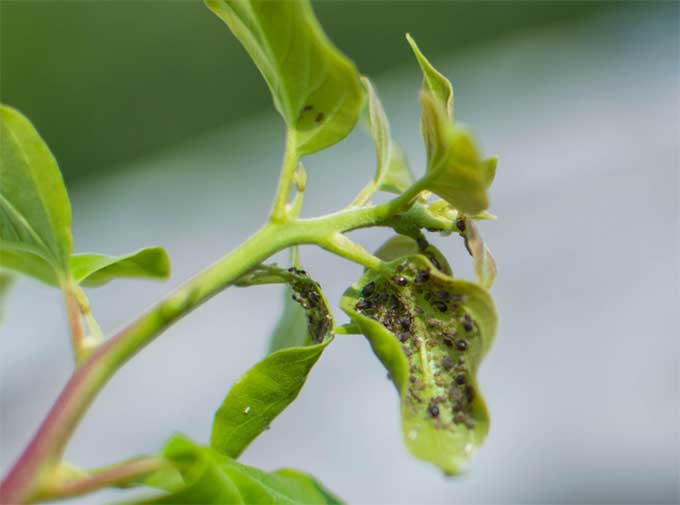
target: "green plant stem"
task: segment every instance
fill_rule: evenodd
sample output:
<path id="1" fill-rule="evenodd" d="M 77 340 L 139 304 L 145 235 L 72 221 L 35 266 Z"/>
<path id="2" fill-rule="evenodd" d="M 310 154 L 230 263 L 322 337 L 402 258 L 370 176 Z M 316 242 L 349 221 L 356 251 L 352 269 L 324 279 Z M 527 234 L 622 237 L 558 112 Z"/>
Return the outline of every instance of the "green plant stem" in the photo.
<path id="1" fill-rule="evenodd" d="M 83 415 L 98 393 L 120 367 L 170 325 L 230 285 L 245 273 L 275 253 L 293 245 L 304 244 L 318 244 L 354 261 L 379 268 L 379 264 L 356 250 L 345 252 L 342 244 L 334 234 L 363 227 L 379 225 L 410 206 L 422 189 L 417 182 L 411 189 L 393 200 L 377 206 L 344 211 L 319 218 L 294 220 L 281 225 L 273 222 L 266 225 L 235 250 L 176 289 L 160 302 L 106 342 L 97 347 L 73 374 L 31 441 L 0 486 L 0 503 L 23 503 L 31 500 L 60 459 L 69 439 Z M 282 176 L 282 186 L 287 184 Z"/>
<path id="2" fill-rule="evenodd" d="M 167 461 L 158 457 L 144 457 L 131 460 L 91 472 L 83 472 L 81 476 L 62 479 L 57 478 L 41 487 L 35 497 L 39 500 L 59 500 L 78 496 L 111 486 L 124 486 L 151 474 L 167 466 Z"/>
<path id="3" fill-rule="evenodd" d="M 71 343 L 75 361 L 77 365 L 82 361 L 86 352 L 85 345 L 85 336 L 82 324 L 80 307 L 76 293 L 71 282 L 65 281 L 62 285 L 62 289 L 64 297 L 67 317 L 71 335 Z"/>
<path id="4" fill-rule="evenodd" d="M 340 232 L 336 232 L 320 243 L 321 247 L 337 255 L 364 266 L 369 269 L 379 272 L 383 271 L 383 262 L 378 258 L 370 253 L 360 245 L 352 241 Z"/>
<path id="5" fill-rule="evenodd" d="M 295 173 L 299 159 L 297 152 L 296 141 L 294 135 L 289 131 L 287 135 L 285 152 L 276 195 L 274 201 L 274 205 L 270 217 L 270 222 L 275 223 L 283 223 L 288 219 L 287 206 L 293 182 L 295 177 Z"/>

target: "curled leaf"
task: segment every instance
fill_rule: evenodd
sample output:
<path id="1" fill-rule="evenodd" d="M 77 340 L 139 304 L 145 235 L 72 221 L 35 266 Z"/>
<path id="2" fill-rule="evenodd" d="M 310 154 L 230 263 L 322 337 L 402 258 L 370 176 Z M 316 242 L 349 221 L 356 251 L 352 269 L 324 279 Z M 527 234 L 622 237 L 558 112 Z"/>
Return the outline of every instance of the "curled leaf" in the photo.
<path id="1" fill-rule="evenodd" d="M 497 269 L 494 257 L 484 242 L 479 233 L 477 226 L 471 218 L 467 217 L 464 219 L 465 225 L 463 232 L 467 249 L 473 257 L 474 263 L 474 269 L 477 282 L 485 289 L 490 289 L 494 282 L 497 274 Z"/>
<path id="2" fill-rule="evenodd" d="M 101 286 L 117 278 L 144 278 L 164 280 L 170 276 L 170 263 L 166 251 L 160 247 L 151 247 L 142 249 L 131 254 L 120 256 L 111 256 L 91 253 L 77 254 L 70 257 L 69 265 L 72 277 L 78 283 L 88 287 Z"/>
<path id="3" fill-rule="evenodd" d="M 486 437 L 489 425 L 488 413 L 477 384 L 476 375 L 480 362 L 494 340 L 496 328 L 496 316 L 494 304 L 487 292 L 474 283 L 454 279 L 438 270 L 423 255 L 411 255 L 388 262 L 386 276 L 370 271 L 344 293 L 340 306 L 360 328 L 369 341 L 375 353 L 387 369 L 400 393 L 403 437 L 406 445 L 414 456 L 437 465 L 450 475 L 459 472 Z"/>
<path id="4" fill-rule="evenodd" d="M 174 464 L 181 474 L 182 483 L 173 485 L 174 489 L 168 493 L 154 498 L 134 501 L 138 504 L 194 504 L 198 505 L 245 504 L 263 503 L 288 505 L 299 504 L 341 504 L 340 500 L 310 475 L 294 470 L 284 469 L 273 472 L 266 472 L 256 468 L 242 464 L 210 448 L 197 445 L 182 435 L 175 435 L 167 444 L 164 450 L 164 457 Z"/>
<path id="5" fill-rule="evenodd" d="M 266 279 L 270 282 L 285 282 L 292 293 L 291 297 L 300 309 L 287 305 L 282 319 L 277 326 L 271 346 L 275 351 L 249 369 L 232 387 L 215 415 L 211 437 L 211 446 L 220 453 L 236 458 L 297 396 L 302 388 L 311 369 L 332 339 L 333 319 L 328 305 L 318 284 L 306 275 L 305 271 L 293 269 L 285 270 L 270 266 L 262 266 L 246 276 L 249 283 L 256 284 Z M 287 334 L 277 334 L 284 331 L 291 332 Z"/>
<path id="6" fill-rule="evenodd" d="M 353 63 L 340 52 L 327 38 L 315 17 L 310 2 L 306 0 L 274 1 L 250 0 L 206 0 L 206 6 L 225 22 L 247 51 L 262 74 L 272 94 L 275 106 L 282 116 L 294 138 L 298 155 L 313 153 L 337 143 L 352 130 L 358 119 L 364 99 L 358 73 Z"/>
<path id="7" fill-rule="evenodd" d="M 392 139 L 388 120 L 381 103 L 370 80 L 364 77 L 362 81 L 367 91 L 369 108 L 369 121 L 370 131 L 376 147 L 377 164 L 374 179 L 374 187 L 379 190 L 400 194 L 415 182 L 414 178 L 407 164 L 401 148 Z"/>

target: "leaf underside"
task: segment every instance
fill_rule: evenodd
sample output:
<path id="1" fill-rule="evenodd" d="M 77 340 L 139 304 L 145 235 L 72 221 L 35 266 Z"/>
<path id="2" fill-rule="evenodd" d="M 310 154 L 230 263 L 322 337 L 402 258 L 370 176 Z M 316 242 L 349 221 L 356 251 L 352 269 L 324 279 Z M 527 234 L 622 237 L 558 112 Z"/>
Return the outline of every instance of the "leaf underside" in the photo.
<path id="1" fill-rule="evenodd" d="M 341 306 L 368 339 L 375 353 L 387 369 L 400 394 L 403 434 L 406 445 L 414 456 L 433 463 L 449 474 L 458 473 L 483 441 L 488 431 L 489 421 L 487 410 L 477 384 L 476 375 L 481 360 L 493 342 L 496 329 L 496 315 L 492 298 L 476 284 L 456 279 L 437 269 L 424 255 L 411 255 L 391 261 L 388 265 L 390 274 L 385 276 L 369 271 L 343 295 Z"/>

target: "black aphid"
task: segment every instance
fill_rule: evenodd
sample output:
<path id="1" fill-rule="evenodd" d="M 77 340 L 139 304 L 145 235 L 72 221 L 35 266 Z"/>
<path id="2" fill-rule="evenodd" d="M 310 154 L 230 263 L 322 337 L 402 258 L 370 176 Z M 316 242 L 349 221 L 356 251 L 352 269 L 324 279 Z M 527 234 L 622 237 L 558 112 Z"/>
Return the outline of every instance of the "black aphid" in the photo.
<path id="1" fill-rule="evenodd" d="M 361 292 L 362 296 L 367 297 L 374 293 L 375 289 L 375 284 L 372 280 L 362 288 Z"/>
<path id="2" fill-rule="evenodd" d="M 467 350 L 468 346 L 467 341 L 461 339 L 456 341 L 456 346 L 457 350 L 463 352 Z"/>
<path id="3" fill-rule="evenodd" d="M 432 307 L 439 311 L 440 312 L 446 312 L 448 308 L 448 306 L 444 302 L 437 300 L 431 302 Z"/>
<path id="4" fill-rule="evenodd" d="M 409 376 L 409 380 L 411 383 L 415 383 L 416 381 L 417 380 L 415 375 L 411 375 Z"/>
<path id="5" fill-rule="evenodd" d="M 451 347 L 453 346 L 454 340 L 453 336 L 447 333 L 446 333 L 442 335 L 442 337 L 443 341 L 446 346 Z"/>
<path id="6" fill-rule="evenodd" d="M 313 106 L 308 104 L 304 106 L 303 111 L 309 111 L 313 109 Z"/>
<path id="7" fill-rule="evenodd" d="M 438 290 L 436 293 L 437 298 L 446 299 L 448 298 L 448 292 L 445 290 Z"/>
<path id="8" fill-rule="evenodd" d="M 408 284 L 408 280 L 403 276 L 399 275 L 396 275 L 392 277 L 392 281 L 399 286 L 405 286 Z"/>
<path id="9" fill-rule="evenodd" d="M 453 366 L 453 363 L 450 357 L 449 356 L 445 356 L 442 360 L 442 366 L 446 371 L 451 370 Z"/>
<path id="10" fill-rule="evenodd" d="M 438 270 L 442 270 L 441 264 L 439 262 L 435 256 L 431 254 L 428 254 L 427 256 L 430 261 Z"/>
<path id="11" fill-rule="evenodd" d="M 372 303 L 370 301 L 366 300 L 359 300 L 355 306 L 355 309 L 360 310 L 364 310 L 368 309 L 372 307 Z"/>
<path id="12" fill-rule="evenodd" d="M 419 283 L 423 283 L 428 281 L 430 278 L 430 274 L 429 270 L 421 270 L 416 274 L 415 281 L 415 282 Z"/>
<path id="13" fill-rule="evenodd" d="M 474 326 L 472 321 L 469 315 L 467 313 L 463 315 L 462 321 L 462 325 L 465 330 L 465 331 L 469 332 L 473 330 Z"/>
<path id="14" fill-rule="evenodd" d="M 464 232 L 466 229 L 466 225 L 465 220 L 461 218 L 457 218 L 455 223 L 457 228 L 460 232 Z"/>
<path id="15" fill-rule="evenodd" d="M 399 339 L 402 343 L 407 341 L 412 336 L 410 332 L 404 332 L 399 335 Z"/>
<path id="16" fill-rule="evenodd" d="M 313 303 L 318 304 L 320 301 L 320 295 L 315 291 L 311 291 L 308 296 L 308 297 Z"/>
<path id="17" fill-rule="evenodd" d="M 439 416 L 440 410 L 439 412 L 439 407 L 435 404 L 434 403 L 430 403 L 428 407 L 428 411 L 431 416 L 435 418 Z"/>
<path id="18" fill-rule="evenodd" d="M 325 114 L 322 112 L 320 112 L 316 115 L 315 120 L 316 123 L 320 123 L 325 118 Z"/>
<path id="19" fill-rule="evenodd" d="M 456 376 L 455 379 L 456 384 L 461 385 L 461 386 L 466 384 L 467 380 L 465 375 L 461 374 L 460 374 Z"/>

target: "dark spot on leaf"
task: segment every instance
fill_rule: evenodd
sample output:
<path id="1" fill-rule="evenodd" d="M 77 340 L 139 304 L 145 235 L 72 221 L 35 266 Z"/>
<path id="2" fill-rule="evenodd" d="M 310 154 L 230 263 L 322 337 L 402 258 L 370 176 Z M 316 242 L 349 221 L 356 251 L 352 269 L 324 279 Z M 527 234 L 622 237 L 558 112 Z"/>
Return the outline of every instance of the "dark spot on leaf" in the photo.
<path id="1" fill-rule="evenodd" d="M 325 117 L 325 115 L 323 112 L 319 112 L 316 116 L 315 118 L 315 122 L 318 123 L 322 122 Z"/>
<path id="2" fill-rule="evenodd" d="M 440 412 L 438 407 L 434 402 L 430 402 L 428 409 L 429 414 L 433 417 L 438 417 Z"/>
<path id="3" fill-rule="evenodd" d="M 313 106 L 309 104 L 303 107 L 303 111 L 311 111 L 313 108 Z"/>
<path id="4" fill-rule="evenodd" d="M 468 346 L 467 342 L 464 340 L 461 339 L 456 342 L 456 347 L 459 351 L 463 352 L 467 350 Z"/>

